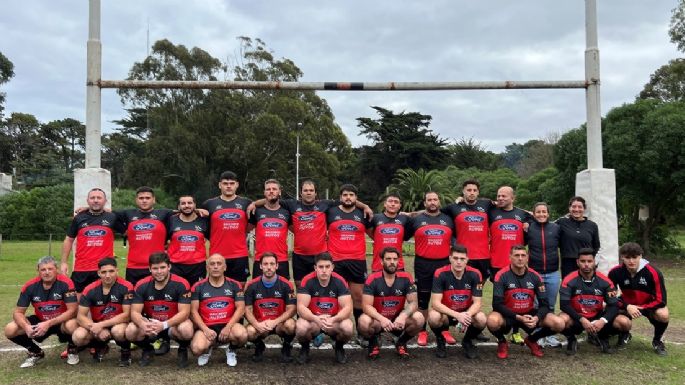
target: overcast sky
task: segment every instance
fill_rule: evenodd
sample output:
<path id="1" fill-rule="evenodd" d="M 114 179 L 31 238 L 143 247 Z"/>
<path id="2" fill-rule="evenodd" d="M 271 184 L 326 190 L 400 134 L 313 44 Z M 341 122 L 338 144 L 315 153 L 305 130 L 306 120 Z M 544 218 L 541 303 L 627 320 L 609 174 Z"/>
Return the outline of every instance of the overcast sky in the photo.
<path id="1" fill-rule="evenodd" d="M 236 56 L 238 35 L 262 38 L 277 56 L 292 59 L 304 73 L 301 81 L 492 81 L 515 80 L 584 80 L 584 0 L 444 0 L 416 1 L 356 0 L 338 1 L 104 0 L 102 6 L 103 80 L 124 79 L 133 63 L 145 59 L 148 22 L 151 42 L 165 37 L 175 44 L 200 47 L 223 61 Z M 331 107 L 338 122 L 354 146 L 368 143 L 359 133 L 355 118 L 376 116 L 370 106 L 377 105 L 396 111 L 418 112 L 433 116 L 431 128 L 445 139 L 474 138 L 492 151 L 501 152 L 507 144 L 520 143 L 577 127 L 585 121 L 584 90 L 509 90 L 495 91 L 335 92 L 319 92 Z M 14 63 L 16 76 L 1 88 L 7 94 L 6 115 L 12 112 L 32 113 L 42 122 L 70 117 L 85 121 L 86 44 L 88 32 L 88 0 L 36 1 L 4 0 L 0 17 L 0 51 Z M 598 12 L 602 83 L 601 100 L 603 115 L 612 108 L 633 101 L 654 70 L 679 55 L 667 34 L 670 17 L 677 0 L 598 0 Z M 114 121 L 125 114 L 114 89 L 103 90 L 103 131 L 112 131 Z"/>

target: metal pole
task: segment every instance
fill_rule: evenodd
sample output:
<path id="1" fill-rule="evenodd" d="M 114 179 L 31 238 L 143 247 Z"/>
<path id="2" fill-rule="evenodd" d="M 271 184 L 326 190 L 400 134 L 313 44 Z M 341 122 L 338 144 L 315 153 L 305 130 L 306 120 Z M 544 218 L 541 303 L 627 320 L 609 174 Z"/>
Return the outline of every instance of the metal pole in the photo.
<path id="1" fill-rule="evenodd" d="M 86 133 L 85 168 L 101 168 L 101 90 L 98 83 L 101 78 L 101 63 L 102 59 L 101 54 L 100 27 L 100 0 L 89 0 L 89 32 L 87 44 L 87 79 L 86 102 Z"/>
<path id="2" fill-rule="evenodd" d="M 3 240 L 3 236 L 0 232 L 0 260 L 2 257 L 2 246 Z"/>
<path id="3" fill-rule="evenodd" d="M 52 233 L 50 233 L 49 236 L 48 253 L 47 255 L 52 256 L 52 238 Z"/>
<path id="4" fill-rule="evenodd" d="M 587 137 L 587 151 L 588 169 L 603 169 L 601 126 L 600 91 L 600 77 L 599 56 L 597 26 L 597 19 L 596 0 L 586 0 L 586 40 L 585 63 L 585 75 L 587 84 L 586 93 Z"/>
<path id="5" fill-rule="evenodd" d="M 296 139 L 296 184 L 295 182 L 296 188 L 295 196 L 297 200 L 297 196 L 298 197 L 300 192 L 299 183 L 299 166 L 300 150 L 299 152 L 300 144 L 300 136 L 299 131 L 302 125 L 303 124 L 298 122 L 297 124 Z"/>

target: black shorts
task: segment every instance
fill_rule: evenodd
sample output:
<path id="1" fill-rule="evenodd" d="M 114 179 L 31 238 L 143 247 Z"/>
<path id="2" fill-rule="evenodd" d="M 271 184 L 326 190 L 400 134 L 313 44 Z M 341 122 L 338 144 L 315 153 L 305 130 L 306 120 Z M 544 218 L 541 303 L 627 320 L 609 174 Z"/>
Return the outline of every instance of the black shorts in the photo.
<path id="1" fill-rule="evenodd" d="M 201 262 L 196 264 L 172 264 L 171 269 L 171 273 L 175 274 L 187 280 L 191 287 L 195 283 L 205 278 L 207 274 L 206 271 L 206 262 Z"/>
<path id="2" fill-rule="evenodd" d="M 126 275 L 125 279 L 133 285 L 135 286 L 137 282 L 150 275 L 151 274 L 149 269 L 127 268 L 126 271 Z"/>
<path id="3" fill-rule="evenodd" d="M 278 267 L 276 273 L 280 276 L 285 277 L 288 281 L 290 278 L 290 267 L 288 261 L 278 262 Z M 261 268 L 259 262 L 254 261 L 253 265 L 252 276 L 254 278 L 262 275 Z"/>
<path id="4" fill-rule="evenodd" d="M 418 256 L 416 256 L 414 260 L 414 269 L 415 279 L 417 287 L 417 291 L 422 292 L 430 292 L 432 288 L 432 282 L 434 274 L 436 270 L 449 264 L 449 258 L 437 259 L 429 259 Z"/>
<path id="5" fill-rule="evenodd" d="M 345 279 L 349 283 L 360 284 L 364 284 L 367 276 L 367 268 L 366 261 L 356 260 L 344 260 L 335 262 L 335 266 L 334 271 Z"/>
<path id="6" fill-rule="evenodd" d="M 247 256 L 241 257 L 226 259 L 225 260 L 227 268 L 224 275 L 237 281 L 242 283 L 246 282 L 250 275 L 249 266 L 249 260 Z"/>
<path id="7" fill-rule="evenodd" d="M 71 279 L 74 283 L 75 291 L 80 294 L 87 286 L 93 282 L 97 281 L 99 278 L 97 271 L 73 271 L 71 275 Z"/>
<path id="8" fill-rule="evenodd" d="M 655 319 L 655 311 L 658 309 L 655 309 L 651 310 L 640 310 L 641 315 L 647 319 L 651 322 Z M 623 315 L 627 317 L 632 320 L 634 318 L 630 316 L 626 310 L 619 310 L 618 314 Z"/>
<path id="9" fill-rule="evenodd" d="M 314 261 L 315 255 L 302 255 L 292 252 L 292 258 L 293 272 L 294 280 L 299 282 L 308 274 L 314 271 Z"/>
<path id="10" fill-rule="evenodd" d="M 573 335 L 578 335 L 584 331 L 582 324 L 578 321 L 571 319 L 572 325 L 568 328 L 563 331 L 564 335 L 572 334 Z M 610 322 L 601 329 L 599 333 L 598 333 L 600 337 L 604 338 L 615 335 L 619 334 L 619 331 L 613 327 L 612 322 Z M 598 316 L 593 318 L 587 319 L 590 321 L 594 321 L 602 317 Z"/>
<path id="11" fill-rule="evenodd" d="M 528 335 L 532 334 L 534 330 L 538 328 L 538 326 L 532 328 L 528 328 L 526 325 L 519 321 L 514 318 L 507 317 L 502 315 L 505 321 L 503 328 L 499 330 L 504 334 L 507 334 L 511 329 L 515 327 L 519 329 L 524 330 Z M 535 315 L 538 314 L 534 312 L 529 315 Z M 538 325 L 541 321 L 543 320 L 539 320 Z"/>
<path id="12" fill-rule="evenodd" d="M 212 325 L 207 325 L 209 329 L 210 329 L 216 332 L 217 336 L 221 333 L 222 329 L 227 325 L 225 324 L 216 324 Z"/>
<path id="13" fill-rule="evenodd" d="M 64 343 L 70 341 L 70 335 L 62 333 L 61 328 L 61 324 L 57 324 L 50 327 L 46 333 L 42 336 L 38 337 L 34 337 L 33 340 L 37 342 L 42 342 L 52 335 L 57 335 L 60 342 Z M 42 321 L 35 315 L 27 315 L 27 321 L 32 325 L 36 325 Z"/>
<path id="14" fill-rule="evenodd" d="M 484 282 L 489 278 L 490 274 L 490 260 L 488 259 L 483 259 L 471 260 L 471 258 L 468 262 L 468 266 L 470 266 L 478 270 L 481 274 L 482 278 L 482 282 Z"/>
<path id="15" fill-rule="evenodd" d="M 489 277 L 490 281 L 494 283 L 494 281 L 496 274 L 503 268 L 499 268 L 493 267 L 490 263 L 489 265 Z"/>

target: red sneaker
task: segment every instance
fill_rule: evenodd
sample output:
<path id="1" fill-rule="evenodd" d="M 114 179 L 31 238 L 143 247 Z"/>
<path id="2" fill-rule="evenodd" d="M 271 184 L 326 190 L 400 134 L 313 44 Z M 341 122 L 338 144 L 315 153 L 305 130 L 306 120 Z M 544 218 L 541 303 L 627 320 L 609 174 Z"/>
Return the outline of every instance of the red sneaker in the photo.
<path id="1" fill-rule="evenodd" d="M 530 350 L 532 354 L 533 355 L 537 357 L 543 357 L 544 353 L 541 347 L 537 342 L 533 341 L 528 338 L 524 339 L 524 343 Z"/>
<path id="2" fill-rule="evenodd" d="M 417 344 L 420 346 L 426 346 L 427 344 L 428 334 L 426 330 L 423 330 L 419 332 L 417 339 Z"/>
<path id="3" fill-rule="evenodd" d="M 368 355 L 368 359 L 373 360 L 377 359 L 379 357 L 380 351 L 380 347 L 377 345 L 373 345 L 369 350 Z"/>
<path id="4" fill-rule="evenodd" d="M 446 330 L 441 333 L 447 344 L 452 345 L 456 344 L 456 340 L 455 339 L 448 330 Z"/>
<path id="5" fill-rule="evenodd" d="M 409 358 L 410 355 L 407 350 L 406 346 L 402 345 L 398 345 L 396 348 L 396 350 L 400 358 Z"/>
<path id="6" fill-rule="evenodd" d="M 508 342 L 506 341 L 500 341 L 499 343 L 498 341 L 497 352 L 497 357 L 501 359 L 506 359 L 508 356 Z"/>
<path id="7" fill-rule="evenodd" d="M 66 359 L 68 356 L 68 349 L 64 348 L 66 349 L 62 352 L 61 351 L 60 358 L 62 359 Z"/>

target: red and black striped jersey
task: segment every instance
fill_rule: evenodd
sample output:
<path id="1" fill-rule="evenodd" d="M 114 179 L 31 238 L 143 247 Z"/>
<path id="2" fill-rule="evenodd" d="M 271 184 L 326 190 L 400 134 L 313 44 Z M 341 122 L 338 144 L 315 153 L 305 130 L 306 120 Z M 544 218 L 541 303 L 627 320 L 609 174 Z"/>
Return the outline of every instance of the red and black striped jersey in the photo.
<path id="1" fill-rule="evenodd" d="M 628 304 L 635 305 L 644 310 L 652 310 L 666 306 L 667 302 L 667 296 L 665 284 L 662 273 L 650 263 L 644 262 L 633 277 L 624 264 L 616 265 L 609 273 L 609 277 L 614 284 L 621 290 L 621 294 L 619 298 L 619 307 L 624 310 Z"/>
<path id="2" fill-rule="evenodd" d="M 327 235 L 326 211 L 331 207 L 336 206 L 338 203 L 332 200 L 319 200 L 310 205 L 306 204 L 299 200 L 286 199 L 280 201 L 281 205 L 291 213 L 292 229 L 294 236 L 294 253 L 302 255 L 315 255 L 327 251 L 328 247 L 326 239 Z"/>
<path id="3" fill-rule="evenodd" d="M 441 303 L 456 312 L 462 312 L 467 310 L 473 303 L 473 297 L 482 297 L 482 276 L 479 270 L 467 266 L 461 278 L 457 278 L 451 268 L 451 264 L 436 270 L 434 274 L 431 293 L 442 293 L 442 298 Z"/>
<path id="4" fill-rule="evenodd" d="M 114 256 L 114 233 L 124 233 L 124 227 L 118 218 L 116 214 L 109 212 L 103 212 L 99 214 L 93 214 L 88 211 L 77 214 L 72 220 L 69 228 L 67 232 L 68 237 L 76 239 L 76 245 L 74 265 L 74 271 L 94 271 L 98 270 L 98 261 L 103 258 Z"/>
<path id="5" fill-rule="evenodd" d="M 515 207 L 511 210 L 504 210 L 494 206 L 489 212 L 490 234 L 491 242 L 490 247 L 491 265 L 496 268 L 503 268 L 509 264 L 509 257 L 512 245 L 525 245 L 523 223 L 532 221 L 532 216 L 527 212 Z"/>
<path id="6" fill-rule="evenodd" d="M 219 197 L 208 199 L 203 203 L 202 208 L 208 210 L 210 214 L 210 255 L 217 253 L 228 259 L 240 258 L 248 256 L 247 239 L 247 223 L 248 225 L 246 210 L 252 201 L 242 197 L 237 197 L 230 201 L 226 201 Z"/>
<path id="7" fill-rule="evenodd" d="M 614 307 L 612 314 L 606 317 L 610 322 L 616 314 L 617 297 L 616 288 L 609 278 L 597 271 L 588 282 L 579 273 L 579 271 L 574 271 L 564 278 L 561 285 L 559 293 L 561 310 L 568 314 L 574 319 L 578 320 L 582 317 L 589 319 L 593 319 L 601 316 L 605 311 L 605 302 L 607 309 L 610 305 Z"/>
<path id="8" fill-rule="evenodd" d="M 370 223 L 365 219 L 364 212 L 360 209 L 356 208 L 351 212 L 348 213 L 341 210 L 339 206 L 333 206 L 327 212 L 328 236 L 328 249 L 333 257 L 334 261 L 349 260 L 355 260 L 366 261 L 366 230 Z"/>
<path id="9" fill-rule="evenodd" d="M 327 287 L 322 287 L 314 271 L 303 278 L 298 289 L 298 294 L 306 294 L 311 297 L 309 308 L 314 315 L 329 315 L 334 316 L 339 312 L 340 308 L 338 298 L 343 296 L 350 295 L 348 285 L 342 276 L 336 273 L 332 273 Z"/>
<path id="10" fill-rule="evenodd" d="M 410 234 L 415 238 L 415 255 L 423 258 L 430 259 L 443 259 L 448 258 L 454 234 L 454 224 L 452 219 L 447 215 L 443 213 L 433 216 L 426 213 L 422 213 L 412 219 L 409 229 Z"/>
<path id="11" fill-rule="evenodd" d="M 293 284 L 281 276 L 277 276 L 276 280 L 272 286 L 268 287 L 263 283 L 263 275 L 253 279 L 246 284 L 245 293 L 245 302 L 246 306 L 252 306 L 252 311 L 257 321 L 261 321 L 271 319 L 276 319 L 284 313 L 287 305 L 296 305 L 296 299 Z"/>
<path id="12" fill-rule="evenodd" d="M 286 209 L 282 207 L 272 210 L 265 207 L 259 207 L 255 210 L 255 214 L 250 219 L 250 223 L 255 224 L 255 262 L 259 262 L 263 253 L 269 251 L 275 253 L 278 262 L 284 262 L 288 261 L 288 247 L 287 242 L 290 220 L 290 212 Z"/>
<path id="13" fill-rule="evenodd" d="M 154 209 L 148 212 L 143 212 L 138 209 L 129 209 L 117 213 L 118 218 L 127 226 L 126 234 L 128 239 L 129 245 L 127 260 L 127 268 L 138 269 L 146 269 L 149 265 L 149 257 L 153 252 L 164 252 L 167 236 L 166 226 L 169 218 L 174 212 L 168 209 Z"/>
<path id="14" fill-rule="evenodd" d="M 456 239 L 456 243 L 464 245 L 467 249 L 468 258 L 472 260 L 486 259 L 490 259 L 490 241 L 488 211 L 493 207 L 492 201 L 485 199 L 478 199 L 475 204 L 470 205 L 464 202 L 451 204 L 440 210 L 444 213 L 450 216 L 453 220 L 455 225 Z"/>
<path id="15" fill-rule="evenodd" d="M 17 307 L 26 308 L 31 304 L 34 309 L 34 313 L 40 321 L 46 321 L 57 317 L 66 312 L 68 303 L 76 303 L 77 298 L 73 282 L 66 275 L 58 274 L 55 281 L 48 289 L 44 288 L 42 278 L 36 277 L 25 283 L 21 290 L 17 303 Z"/>
<path id="16" fill-rule="evenodd" d="M 105 295 L 104 288 L 100 279 L 92 283 L 85 288 L 79 301 L 79 305 L 90 309 L 91 317 L 94 322 L 100 322 L 114 317 L 123 313 L 123 305 L 131 305 L 133 297 L 133 285 L 119 276 L 112 286 Z"/>
<path id="17" fill-rule="evenodd" d="M 171 274 L 166 286 L 159 290 L 155 288 L 155 281 L 151 275 L 139 281 L 135 286 L 132 304 L 143 304 L 143 316 L 160 321 L 166 321 L 174 316 L 178 313 L 178 304 L 190 304 L 190 287 L 187 281 L 178 275 Z"/>
<path id="18" fill-rule="evenodd" d="M 206 325 L 216 325 L 228 323 L 235 313 L 236 306 L 236 302 L 244 302 L 243 290 L 240 283 L 230 278 L 226 277 L 223 284 L 219 287 L 216 287 L 211 284 L 208 277 L 194 284 L 192 288 L 191 301 L 199 301 L 199 306 L 198 310 L 201 318 Z"/>
<path id="19" fill-rule="evenodd" d="M 370 275 L 366 281 L 363 290 L 363 295 L 370 295 L 374 297 L 373 306 L 381 315 L 393 321 L 404 308 L 406 300 L 406 296 L 411 293 L 416 293 L 416 286 L 411 275 L 406 272 L 399 271 L 395 273 L 395 278 L 391 286 L 388 286 L 384 277 L 383 272 L 377 272 Z"/>
<path id="20" fill-rule="evenodd" d="M 407 228 L 410 224 L 411 219 L 407 215 L 399 214 L 393 218 L 389 217 L 384 213 L 376 213 L 370 223 L 370 228 L 373 228 L 373 248 L 372 271 L 382 271 L 382 265 L 380 253 L 385 247 L 393 247 L 400 251 L 398 269 L 404 270 L 404 260 L 402 256 L 402 246 L 406 236 L 408 233 Z"/>
<path id="21" fill-rule="evenodd" d="M 183 221 L 179 215 L 174 215 L 169 219 L 168 230 L 168 235 L 169 243 L 167 251 L 173 264 L 195 264 L 205 262 L 207 255 L 206 244 L 206 240 L 209 234 L 209 220 L 205 217 L 198 217 L 189 222 Z"/>

